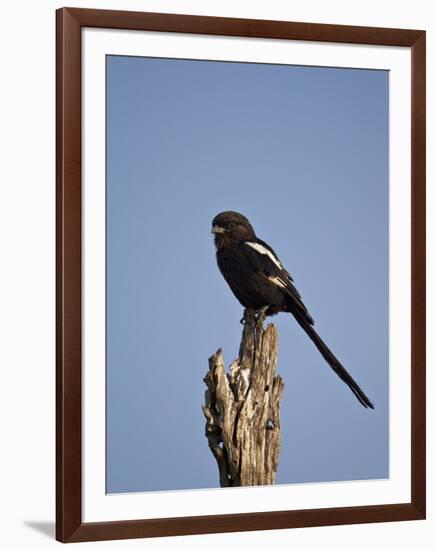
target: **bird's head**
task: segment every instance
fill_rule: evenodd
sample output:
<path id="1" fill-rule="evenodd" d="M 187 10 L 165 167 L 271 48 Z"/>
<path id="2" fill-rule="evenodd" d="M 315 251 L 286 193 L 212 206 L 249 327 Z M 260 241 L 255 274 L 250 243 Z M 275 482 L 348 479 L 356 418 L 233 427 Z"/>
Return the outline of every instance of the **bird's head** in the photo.
<path id="1" fill-rule="evenodd" d="M 243 215 L 237 212 L 231 211 L 220 212 L 213 220 L 211 232 L 215 237 L 215 243 L 217 247 L 221 247 L 227 243 L 236 242 L 243 240 L 253 240 L 255 237 L 255 233 L 248 219 Z"/>

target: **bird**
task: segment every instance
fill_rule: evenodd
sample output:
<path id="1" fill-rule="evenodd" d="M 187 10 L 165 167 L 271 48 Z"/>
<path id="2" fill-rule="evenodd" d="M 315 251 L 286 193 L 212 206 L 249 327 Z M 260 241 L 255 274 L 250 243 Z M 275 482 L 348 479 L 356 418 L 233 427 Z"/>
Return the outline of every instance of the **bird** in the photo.
<path id="1" fill-rule="evenodd" d="M 255 311 L 258 321 L 281 312 L 291 313 L 297 322 L 312 341 L 330 367 L 350 389 L 361 404 L 366 408 L 374 409 L 374 405 L 314 329 L 314 320 L 305 306 L 290 274 L 284 267 L 275 251 L 265 242 L 258 237 L 247 217 L 236 211 L 225 211 L 216 215 L 212 221 L 211 232 L 214 236 L 218 268 L 235 296 L 244 308 Z"/>

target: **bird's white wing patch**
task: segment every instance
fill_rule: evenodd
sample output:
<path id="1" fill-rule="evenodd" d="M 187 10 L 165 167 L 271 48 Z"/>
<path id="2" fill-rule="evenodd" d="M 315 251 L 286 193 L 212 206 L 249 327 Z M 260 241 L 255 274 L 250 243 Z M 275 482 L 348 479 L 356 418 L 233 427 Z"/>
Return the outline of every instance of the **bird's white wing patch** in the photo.
<path id="1" fill-rule="evenodd" d="M 274 284 L 280 288 L 287 288 L 287 285 L 278 277 L 269 277 L 269 280 Z"/>
<path id="2" fill-rule="evenodd" d="M 284 268 L 283 267 L 280 262 L 272 253 L 272 252 L 260 244 L 255 242 L 250 242 L 246 241 L 246 244 L 251 247 L 259 253 L 268 256 L 271 260 L 278 268 L 282 270 Z"/>

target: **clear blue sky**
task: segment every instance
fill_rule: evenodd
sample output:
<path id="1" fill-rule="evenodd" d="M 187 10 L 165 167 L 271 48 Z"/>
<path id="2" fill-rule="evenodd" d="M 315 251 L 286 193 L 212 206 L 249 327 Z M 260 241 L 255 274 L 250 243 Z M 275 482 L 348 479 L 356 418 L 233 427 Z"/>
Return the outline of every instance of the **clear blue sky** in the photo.
<path id="1" fill-rule="evenodd" d="M 218 469 L 206 443 L 202 408 L 207 358 L 222 346 L 227 364 L 238 355 L 242 310 L 218 271 L 210 229 L 212 217 L 222 210 L 239 210 L 250 219 L 258 235 L 275 249 L 294 279 L 321 335 L 375 404 L 375 411 L 365 410 L 326 364 L 318 351 L 290 315 L 274 316 L 280 335 L 279 371 L 286 384 L 281 406 L 282 444 L 277 483 L 383 478 L 388 476 L 388 72 L 380 71 L 108 56 L 107 65 L 107 492 L 123 492 L 218 487 Z"/>

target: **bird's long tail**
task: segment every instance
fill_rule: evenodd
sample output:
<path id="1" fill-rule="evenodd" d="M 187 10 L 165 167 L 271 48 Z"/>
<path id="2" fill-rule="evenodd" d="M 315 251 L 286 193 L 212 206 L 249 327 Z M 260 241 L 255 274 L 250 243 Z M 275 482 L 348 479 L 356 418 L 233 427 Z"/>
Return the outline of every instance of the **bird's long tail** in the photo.
<path id="1" fill-rule="evenodd" d="M 324 358 L 334 371 L 340 378 L 343 382 L 347 384 L 358 400 L 364 407 L 374 409 L 374 406 L 352 377 L 342 365 L 323 341 L 314 329 L 312 325 L 310 324 L 298 314 L 295 317 L 298 322 L 314 343 Z"/>

